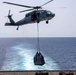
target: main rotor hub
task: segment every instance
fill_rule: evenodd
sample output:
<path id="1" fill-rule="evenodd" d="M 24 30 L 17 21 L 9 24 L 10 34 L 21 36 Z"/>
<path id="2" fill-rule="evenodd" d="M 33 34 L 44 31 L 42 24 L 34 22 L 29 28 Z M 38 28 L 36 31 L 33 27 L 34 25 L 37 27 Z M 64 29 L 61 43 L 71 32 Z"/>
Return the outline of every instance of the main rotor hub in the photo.
<path id="1" fill-rule="evenodd" d="M 35 9 L 41 9 L 41 6 L 37 6 L 35 7 L 33 8 Z"/>

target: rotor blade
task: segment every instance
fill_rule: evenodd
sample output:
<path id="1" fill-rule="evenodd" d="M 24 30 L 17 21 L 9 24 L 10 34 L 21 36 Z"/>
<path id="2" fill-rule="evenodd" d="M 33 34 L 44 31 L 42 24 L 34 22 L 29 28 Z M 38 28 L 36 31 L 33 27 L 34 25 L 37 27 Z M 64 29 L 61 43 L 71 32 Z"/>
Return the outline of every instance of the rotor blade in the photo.
<path id="1" fill-rule="evenodd" d="M 4 3 L 14 5 L 24 7 L 30 8 L 34 8 L 35 7 L 29 6 L 18 4 L 7 2 L 2 2 Z"/>
<path id="2" fill-rule="evenodd" d="M 32 10 L 35 10 L 33 9 L 30 9 L 26 10 L 20 11 L 20 13 Z"/>
<path id="3" fill-rule="evenodd" d="M 40 6 L 43 6 L 51 2 L 52 1 L 54 0 L 51 0 L 47 2 Z"/>
<path id="4" fill-rule="evenodd" d="M 45 8 L 49 8 L 60 9 L 64 9 L 68 7 L 47 7 Z"/>

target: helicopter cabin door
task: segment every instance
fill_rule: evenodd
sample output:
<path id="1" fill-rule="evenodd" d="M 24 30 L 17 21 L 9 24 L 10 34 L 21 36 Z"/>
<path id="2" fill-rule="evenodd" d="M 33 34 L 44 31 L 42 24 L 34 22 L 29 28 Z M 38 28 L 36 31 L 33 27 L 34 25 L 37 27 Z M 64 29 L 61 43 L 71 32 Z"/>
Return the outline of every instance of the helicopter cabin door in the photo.
<path id="1" fill-rule="evenodd" d="M 31 16 L 31 20 L 34 21 L 38 20 L 37 19 L 37 16 L 35 11 Z"/>

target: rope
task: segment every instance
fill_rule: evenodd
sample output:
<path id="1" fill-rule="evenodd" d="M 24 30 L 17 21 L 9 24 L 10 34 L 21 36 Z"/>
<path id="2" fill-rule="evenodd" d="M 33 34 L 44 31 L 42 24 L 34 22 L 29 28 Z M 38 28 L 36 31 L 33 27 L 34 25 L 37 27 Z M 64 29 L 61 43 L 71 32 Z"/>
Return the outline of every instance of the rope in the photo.
<path id="1" fill-rule="evenodd" d="M 39 41 L 39 26 L 37 22 L 37 52 L 40 52 L 40 48 Z"/>

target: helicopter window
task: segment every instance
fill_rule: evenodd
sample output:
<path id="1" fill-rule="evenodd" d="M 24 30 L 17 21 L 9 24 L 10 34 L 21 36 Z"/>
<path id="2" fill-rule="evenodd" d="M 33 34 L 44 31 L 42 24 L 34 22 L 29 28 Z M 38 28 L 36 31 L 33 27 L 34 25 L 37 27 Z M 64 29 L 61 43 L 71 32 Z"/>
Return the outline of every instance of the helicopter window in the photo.
<path id="1" fill-rule="evenodd" d="M 51 14 L 52 12 L 51 11 L 47 11 L 47 14 Z"/>
<path id="2" fill-rule="evenodd" d="M 27 18 L 27 15 L 26 16 Z"/>
<path id="3" fill-rule="evenodd" d="M 30 16 L 28 15 L 30 14 L 26 14 L 26 17 Z"/>
<path id="4" fill-rule="evenodd" d="M 33 21 L 37 20 L 37 16 L 36 13 L 32 14 L 31 17 L 32 21 Z"/>
<path id="5" fill-rule="evenodd" d="M 28 14 L 25 16 L 28 17 Z"/>

